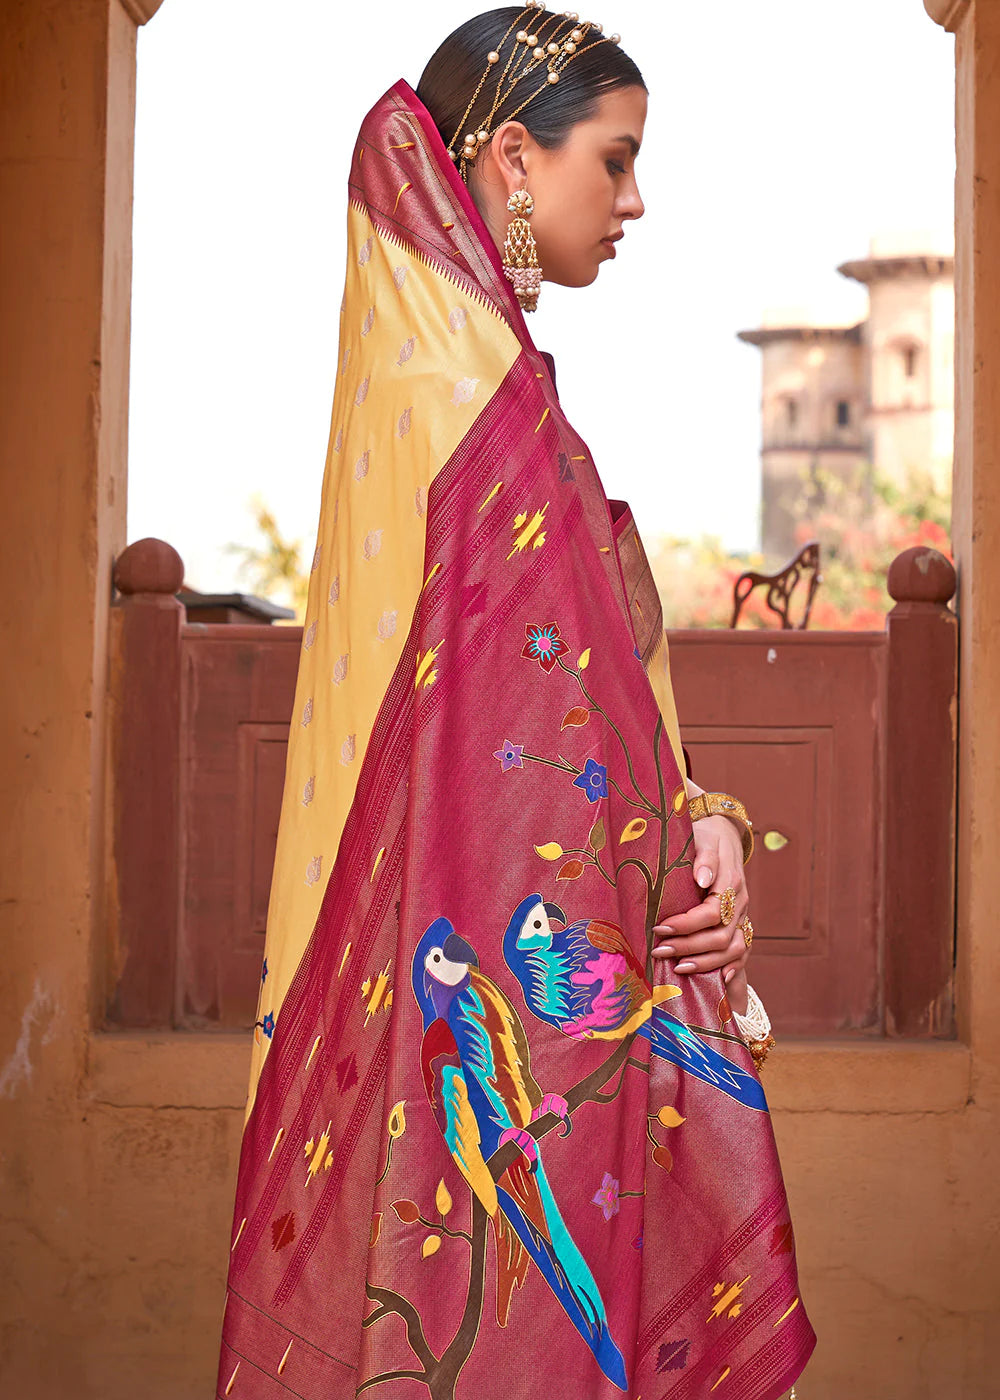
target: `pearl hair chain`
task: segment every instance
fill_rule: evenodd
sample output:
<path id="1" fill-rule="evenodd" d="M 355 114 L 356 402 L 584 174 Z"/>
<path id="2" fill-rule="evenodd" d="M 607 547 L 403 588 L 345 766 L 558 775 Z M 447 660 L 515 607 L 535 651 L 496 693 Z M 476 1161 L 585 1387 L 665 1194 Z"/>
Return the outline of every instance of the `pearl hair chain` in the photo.
<path id="1" fill-rule="evenodd" d="M 545 80 L 517 107 L 503 118 L 504 122 L 512 120 L 536 97 L 549 86 L 558 84 L 562 71 L 577 56 L 601 42 L 620 43 L 621 36 L 616 33 L 605 37 L 601 23 L 580 20 L 577 11 L 567 11 L 560 15 L 546 13 L 544 0 L 526 0 L 526 6 L 503 35 L 497 49 L 489 52 L 485 71 L 447 148 L 453 160 L 458 161 L 462 179 L 467 178 L 467 165 L 475 160 L 479 152 L 492 139 L 494 122 L 519 83 L 544 68 Z M 513 33 L 514 42 L 499 77 L 488 116 L 472 131 L 467 133 L 460 148 L 456 144 L 488 80 L 503 61 L 504 46 Z"/>

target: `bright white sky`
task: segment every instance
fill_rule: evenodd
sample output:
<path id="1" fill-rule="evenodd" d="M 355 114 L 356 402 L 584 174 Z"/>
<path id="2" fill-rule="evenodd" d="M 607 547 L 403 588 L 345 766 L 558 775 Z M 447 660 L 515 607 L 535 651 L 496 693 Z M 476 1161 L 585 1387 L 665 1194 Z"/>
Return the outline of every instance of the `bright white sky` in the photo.
<path id="1" fill-rule="evenodd" d="M 865 315 L 864 289 L 836 274 L 837 263 L 866 254 L 871 236 L 908 228 L 949 229 L 954 175 L 953 40 L 928 18 L 919 0 L 600 0 L 606 30 L 618 29 L 651 88 L 650 115 L 637 169 L 647 211 L 593 288 L 573 292 L 546 284 L 531 328 L 538 345 L 555 353 L 563 406 L 592 449 L 609 494 L 628 498 L 645 536 L 715 534 L 736 550 L 757 546 L 759 495 L 759 351 L 734 338 L 775 305 L 812 305 L 820 316 L 845 321 Z M 167 0 L 139 39 L 128 539 L 159 535 L 182 552 L 189 584 L 208 592 L 243 587 L 224 545 L 256 539 L 247 504 L 258 492 L 311 556 L 328 434 L 343 278 L 346 172 L 362 113 L 401 75 L 413 84 L 438 41 L 484 4 L 482 0 L 381 0 L 369 6 L 332 1 Z"/>

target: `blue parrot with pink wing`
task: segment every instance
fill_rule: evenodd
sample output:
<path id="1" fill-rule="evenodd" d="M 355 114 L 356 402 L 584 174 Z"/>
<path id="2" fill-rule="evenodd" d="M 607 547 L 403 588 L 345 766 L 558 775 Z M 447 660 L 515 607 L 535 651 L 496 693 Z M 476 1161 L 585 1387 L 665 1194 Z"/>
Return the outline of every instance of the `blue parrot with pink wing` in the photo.
<path id="1" fill-rule="evenodd" d="M 521 986 L 529 1011 L 571 1038 L 620 1040 L 633 1033 L 649 1041 L 653 1053 L 750 1108 L 767 1111 L 766 1098 L 758 1078 L 703 1042 L 695 1032 L 665 1009 L 664 1003 L 681 993 L 671 985 L 651 986 L 643 968 L 620 927 L 597 918 L 568 923 L 561 907 L 534 893 L 523 900 L 514 911 L 503 938 L 504 959 Z M 553 920 L 563 926 L 554 929 Z"/>

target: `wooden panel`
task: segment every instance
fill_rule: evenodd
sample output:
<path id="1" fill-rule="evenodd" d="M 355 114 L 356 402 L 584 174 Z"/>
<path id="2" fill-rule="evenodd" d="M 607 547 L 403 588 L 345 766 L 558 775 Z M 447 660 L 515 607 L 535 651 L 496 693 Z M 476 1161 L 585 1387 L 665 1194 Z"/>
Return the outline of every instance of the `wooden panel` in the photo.
<path id="1" fill-rule="evenodd" d="M 885 685 L 887 646 L 885 634 L 674 632 L 670 638 L 672 673 L 684 740 L 691 754 L 695 781 L 703 787 L 733 791 L 745 801 L 754 820 L 758 847 L 747 872 L 756 937 L 751 974 L 780 1033 L 881 1032 L 882 1002 L 879 980 L 882 928 Z M 767 851 L 762 838 L 769 829 L 784 834 L 789 844 L 780 851 Z"/>
<path id="2" fill-rule="evenodd" d="M 177 1021 L 187 1025 L 247 1026 L 252 1023 L 263 951 L 263 937 L 301 635 L 301 629 L 189 625 L 183 628 L 181 826 L 183 908 L 179 933 Z"/>

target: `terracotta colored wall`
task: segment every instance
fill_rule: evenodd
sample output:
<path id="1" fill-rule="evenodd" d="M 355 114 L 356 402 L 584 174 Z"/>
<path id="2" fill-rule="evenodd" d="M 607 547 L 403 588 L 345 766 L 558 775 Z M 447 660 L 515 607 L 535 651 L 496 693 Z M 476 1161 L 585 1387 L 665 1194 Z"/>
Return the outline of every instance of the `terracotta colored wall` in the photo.
<path id="1" fill-rule="evenodd" d="M 17 683 L 0 688 L 3 869 L 0 896 L 3 996 L 0 1026 L 0 1194 L 3 1222 L 0 1378 L 22 1400 L 198 1400 L 211 1394 L 246 1061 L 243 1039 L 106 1034 L 97 1030 L 114 910 L 106 904 L 103 711 L 110 556 L 122 546 L 133 27 L 117 0 L 8 0 L 0 11 L 0 65 L 10 74 L 3 124 L 0 415 L 5 427 L 2 654 L 18 658 Z M 987 1335 L 997 1311 L 995 1170 L 1000 1071 L 992 1008 L 1000 973 L 994 845 L 1000 825 L 1000 733 L 994 709 L 1000 690 L 1000 400 L 1000 307 L 994 289 L 1000 250 L 1000 4 L 927 0 L 960 20 L 959 378 L 956 546 L 962 571 L 963 679 L 959 948 L 962 1044 L 782 1047 L 766 1069 L 798 1227 L 803 1274 L 821 1345 L 799 1392 L 804 1400 L 984 1400 L 998 1391 Z"/>

